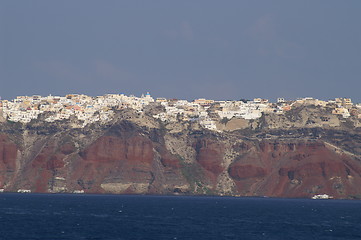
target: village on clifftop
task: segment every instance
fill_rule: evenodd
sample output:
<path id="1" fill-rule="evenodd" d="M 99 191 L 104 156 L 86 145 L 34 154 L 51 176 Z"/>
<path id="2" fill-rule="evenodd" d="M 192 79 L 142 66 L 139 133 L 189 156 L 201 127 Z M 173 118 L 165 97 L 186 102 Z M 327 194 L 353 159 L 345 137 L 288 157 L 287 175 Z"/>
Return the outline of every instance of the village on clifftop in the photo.
<path id="1" fill-rule="evenodd" d="M 296 106 L 302 105 L 312 105 L 322 107 L 332 107 L 332 114 L 340 115 L 343 118 L 354 116 L 361 119 L 361 104 L 353 104 L 350 98 L 337 98 L 333 100 L 325 101 L 308 97 L 295 100 L 286 100 L 283 98 L 278 98 L 276 103 L 271 103 L 267 99 L 255 98 L 253 100 L 223 101 L 218 101 L 201 98 L 191 101 L 174 99 L 158 98 L 155 99 L 148 93 L 139 97 L 131 95 L 127 96 L 123 94 L 108 94 L 101 96 L 93 97 L 82 94 L 69 94 L 63 97 L 50 95 L 45 97 L 39 95 L 27 96 L 19 96 L 12 100 L 0 100 L 0 119 L 26 124 L 37 118 L 40 114 L 47 113 L 45 120 L 47 122 L 52 122 L 67 119 L 73 116 L 79 120 L 83 121 L 83 127 L 90 123 L 97 122 L 105 123 L 111 120 L 115 110 L 131 108 L 142 114 L 145 107 L 152 104 L 156 106 L 164 106 L 164 111 L 153 115 L 154 118 L 159 119 L 164 122 L 172 122 L 181 120 L 186 121 L 198 121 L 200 125 L 207 129 L 217 131 L 216 121 L 220 119 L 242 118 L 247 120 L 260 118 L 263 113 L 283 114 Z"/>

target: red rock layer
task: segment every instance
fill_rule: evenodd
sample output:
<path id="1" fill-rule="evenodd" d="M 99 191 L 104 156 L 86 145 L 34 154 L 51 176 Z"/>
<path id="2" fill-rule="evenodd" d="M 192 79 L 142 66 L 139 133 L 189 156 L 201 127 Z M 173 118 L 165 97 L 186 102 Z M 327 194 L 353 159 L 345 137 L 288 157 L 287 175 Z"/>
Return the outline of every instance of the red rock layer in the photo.
<path id="1" fill-rule="evenodd" d="M 38 153 L 35 157 L 28 162 L 23 169 L 19 177 L 22 178 L 21 185 L 17 188 L 28 189 L 34 192 L 47 192 L 50 190 L 52 190 L 53 178 L 58 172 L 64 170 L 65 164 L 65 158 L 76 150 L 73 144 L 68 142 L 64 144 L 58 142 L 54 140 L 49 140 L 43 145 Z"/>
<path id="2" fill-rule="evenodd" d="M 12 178 L 13 178 L 16 171 L 16 167 L 17 151 L 18 149 L 16 144 L 9 139 L 6 135 L 2 134 L 0 136 L 0 188 L 4 188 L 7 184 L 11 183 Z"/>
<path id="3" fill-rule="evenodd" d="M 243 195 L 253 195 L 283 197 L 310 197 L 316 194 L 321 194 L 325 193 L 338 198 L 344 198 L 361 194 L 360 189 L 356 188 L 354 184 L 361 184 L 360 171 L 360 162 L 349 156 L 344 155 L 340 155 L 331 149 L 327 148 L 322 142 L 301 142 L 295 143 L 262 141 L 252 149 L 231 164 L 228 171 L 230 175 L 235 182 L 239 193 Z"/>
<path id="4" fill-rule="evenodd" d="M 152 172 L 153 166 L 154 155 L 152 142 L 147 138 L 139 136 L 135 136 L 125 139 L 113 136 L 105 136 L 101 137 L 79 154 L 80 156 L 73 164 L 74 170 L 71 179 L 77 182 L 81 190 L 83 188 L 90 192 L 94 192 L 103 191 L 101 184 L 105 182 L 134 183 L 148 183 L 152 180 L 153 176 Z M 128 192 L 132 192 L 130 188 Z"/>
<path id="5" fill-rule="evenodd" d="M 193 146 L 195 149 L 197 154 L 196 156 L 196 160 L 200 165 L 204 169 L 209 173 L 208 176 L 214 184 L 217 178 L 225 169 L 223 162 L 224 162 L 224 145 L 220 142 L 210 139 L 202 138 L 195 142 Z"/>
<path id="6" fill-rule="evenodd" d="M 65 191 L 83 190 L 90 193 L 103 193 L 107 192 L 122 193 L 152 193 L 156 194 L 171 193 L 193 193 L 205 186 L 217 194 L 216 189 L 220 186 L 232 186 L 220 182 L 225 180 L 224 176 L 228 175 L 235 185 L 234 194 L 245 196 L 302 197 L 310 197 L 316 194 L 328 194 L 337 198 L 361 197 L 361 162 L 352 155 L 341 154 L 320 141 L 273 141 L 269 140 L 259 141 L 244 141 L 231 146 L 227 139 L 223 141 L 213 137 L 202 136 L 189 139 L 189 147 L 193 147 L 195 154 L 193 163 L 183 161 L 182 157 L 171 153 L 167 150 L 162 135 L 156 132 L 152 135 L 143 134 L 129 125 L 100 137 L 83 148 L 75 147 L 81 145 L 68 138 L 55 137 L 43 138 L 41 145 L 39 140 L 30 150 L 24 151 L 5 135 L 0 135 L 0 187 L 8 191 L 17 191 L 17 189 L 28 189 L 34 192 Z M 235 159 L 229 159 L 231 155 L 225 155 L 230 152 Z"/>
<path id="7" fill-rule="evenodd" d="M 153 142 L 148 138 L 144 136 L 135 134 L 127 137 L 113 136 L 105 136 L 101 137 L 88 147 L 79 153 L 79 158 L 73 162 L 72 168 L 74 169 L 71 179 L 74 181 L 73 185 L 88 192 L 106 192 L 111 191 L 106 187 L 102 187 L 102 184 L 114 184 L 114 192 L 123 193 L 137 193 L 141 192 L 154 193 L 161 193 L 165 191 L 173 191 L 172 187 L 166 187 L 170 185 L 184 184 L 180 170 L 180 162 L 178 158 L 168 152 L 164 146 Z M 130 185 L 125 189 L 116 187 L 118 183 L 124 186 Z"/>

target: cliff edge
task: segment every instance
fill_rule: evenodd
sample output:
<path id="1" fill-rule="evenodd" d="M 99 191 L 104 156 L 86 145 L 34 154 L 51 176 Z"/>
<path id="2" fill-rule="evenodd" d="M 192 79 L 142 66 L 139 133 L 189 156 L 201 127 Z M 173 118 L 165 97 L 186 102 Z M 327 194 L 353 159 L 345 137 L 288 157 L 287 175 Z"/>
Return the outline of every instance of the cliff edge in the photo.
<path id="1" fill-rule="evenodd" d="M 216 195 L 246 196 L 293 197 L 308 198 L 320 194 L 327 194 L 335 198 L 350 199 L 361 199 L 361 133 L 359 120 L 355 118 L 343 119 L 317 108 L 301 106 L 283 115 L 271 114 L 264 114 L 259 119 L 251 120 L 240 118 L 233 118 L 228 121 L 217 120 L 217 127 L 223 131 L 212 131 L 191 120 L 180 119 L 168 123 L 152 117 L 155 110 L 151 109 L 140 113 L 129 109 L 116 111 L 112 120 L 105 123 L 95 122 L 82 127 L 82 122 L 75 118 L 51 122 L 45 122 L 40 118 L 27 123 L 12 122 L 4 120 L 0 122 L 0 190 L 6 192 L 73 193 L 159 194 Z"/>

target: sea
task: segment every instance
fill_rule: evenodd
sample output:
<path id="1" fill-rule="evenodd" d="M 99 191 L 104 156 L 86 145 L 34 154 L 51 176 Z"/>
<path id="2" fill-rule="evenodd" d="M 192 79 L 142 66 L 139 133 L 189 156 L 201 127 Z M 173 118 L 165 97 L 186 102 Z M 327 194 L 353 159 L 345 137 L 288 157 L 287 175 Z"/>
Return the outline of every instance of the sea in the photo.
<path id="1" fill-rule="evenodd" d="M 128 195 L 46 194 L 34 194 L 0 193 L 0 239 L 70 239 L 74 240 L 87 239 L 179 239 L 283 239 L 287 240 L 296 239 L 343 239 L 347 240 L 361 239 L 361 201 L 349 200 L 323 200 L 233 197 L 168 196 Z"/>

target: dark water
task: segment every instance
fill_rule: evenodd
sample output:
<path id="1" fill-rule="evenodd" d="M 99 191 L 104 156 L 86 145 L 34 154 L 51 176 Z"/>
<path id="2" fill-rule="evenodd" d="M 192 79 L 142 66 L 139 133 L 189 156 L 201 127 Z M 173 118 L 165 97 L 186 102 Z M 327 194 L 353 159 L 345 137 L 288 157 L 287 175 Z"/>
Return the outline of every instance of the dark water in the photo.
<path id="1" fill-rule="evenodd" d="M 151 239 L 298 239 L 361 239 L 361 201 L 282 199 L 258 198 L 194 197 L 148 196 L 89 195 L 48 195 L 26 194 L 0 194 L 0 239 Z"/>

